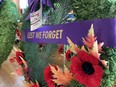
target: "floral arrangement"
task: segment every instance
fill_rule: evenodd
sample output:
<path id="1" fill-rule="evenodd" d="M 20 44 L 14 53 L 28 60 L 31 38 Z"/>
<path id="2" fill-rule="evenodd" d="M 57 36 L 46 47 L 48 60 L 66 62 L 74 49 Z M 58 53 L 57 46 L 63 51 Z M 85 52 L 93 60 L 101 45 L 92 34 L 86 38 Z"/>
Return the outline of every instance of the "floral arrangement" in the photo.
<path id="1" fill-rule="evenodd" d="M 12 63 L 16 63 L 16 64 L 18 67 L 15 72 L 11 73 L 14 74 L 16 74 L 18 76 L 24 76 L 25 77 L 24 82 L 24 87 L 40 87 L 38 82 L 37 81 L 34 83 L 32 82 L 28 74 L 29 72 L 29 68 L 27 62 L 26 63 L 24 52 L 22 51 L 18 48 L 14 46 L 14 48 L 13 46 L 15 55 L 14 57 L 9 59 L 10 62 Z"/>
<path id="2" fill-rule="evenodd" d="M 103 42 L 99 43 L 98 44 L 97 37 L 94 36 L 94 31 L 93 24 L 92 24 L 87 37 L 86 38 L 82 38 L 83 40 L 84 46 L 80 47 L 79 47 L 76 45 L 67 37 L 67 40 L 69 44 L 69 46 L 65 53 L 64 52 L 65 57 L 64 55 L 65 60 L 70 62 L 70 64 L 68 68 L 66 68 L 65 64 L 63 69 L 62 69 L 56 65 L 52 65 L 52 64 L 46 67 L 44 71 L 44 78 L 48 86 L 49 87 L 66 87 L 64 86 L 73 87 L 112 87 L 112 83 L 113 84 L 116 77 L 116 75 L 115 71 L 116 65 L 113 56 L 107 55 L 107 49 L 109 50 L 110 48 L 105 47 L 101 47 L 105 44 Z M 113 65 L 109 64 L 112 63 Z M 106 83 L 109 82 L 108 84 Z"/>
<path id="3" fill-rule="evenodd" d="M 67 66 L 65 63 L 63 68 L 62 68 L 54 64 L 50 64 L 47 66 L 46 67 L 43 72 L 44 76 L 44 79 L 47 84 L 47 87 L 115 87 L 116 71 L 116 63 L 115 58 L 116 56 L 115 51 L 116 53 L 115 49 L 107 48 L 108 47 L 103 47 L 104 43 L 103 42 L 99 43 L 98 44 L 97 37 L 95 37 L 94 32 L 93 24 L 92 24 L 87 37 L 86 38 L 82 38 L 84 45 L 80 47 L 79 47 L 75 44 L 67 37 L 67 42 L 68 40 L 69 45 L 66 50 L 62 48 L 65 48 L 65 45 L 59 45 L 58 53 L 61 54 L 63 54 L 64 59 L 65 57 L 65 62 L 69 62 Z M 25 87 L 40 87 L 39 83 L 38 83 L 35 78 L 35 82 L 33 83 L 29 75 L 30 69 L 30 68 L 27 63 L 23 52 L 19 49 L 17 50 L 15 47 L 16 51 L 16 54 L 14 58 L 10 58 L 10 62 L 12 62 L 16 61 L 20 67 L 16 71 L 15 73 L 20 76 L 21 75 L 25 76 L 25 82 L 24 80 Z M 66 52 L 63 52 L 64 51 Z"/>

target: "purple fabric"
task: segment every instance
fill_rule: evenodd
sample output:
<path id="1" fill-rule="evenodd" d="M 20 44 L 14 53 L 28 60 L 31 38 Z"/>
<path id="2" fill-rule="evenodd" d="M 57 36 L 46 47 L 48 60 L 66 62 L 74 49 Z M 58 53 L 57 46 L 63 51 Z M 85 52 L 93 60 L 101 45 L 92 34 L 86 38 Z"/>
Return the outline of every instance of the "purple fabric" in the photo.
<path id="1" fill-rule="evenodd" d="M 44 4 L 50 7 L 54 8 L 54 7 L 53 3 L 49 0 L 42 0 L 42 4 Z"/>
<path id="2" fill-rule="evenodd" d="M 30 12 L 26 18 L 25 20 L 29 20 L 30 18 L 30 13 L 34 12 L 36 9 L 38 2 L 38 0 L 28 0 L 28 4 L 30 8 Z"/>
<path id="3" fill-rule="evenodd" d="M 25 20 L 29 20 L 30 18 L 30 13 L 34 12 L 36 9 L 38 2 L 38 0 L 28 0 L 28 4 L 30 8 L 30 12 L 26 18 Z M 41 0 L 41 3 L 54 8 L 54 6 L 50 0 Z"/>
<path id="4" fill-rule="evenodd" d="M 1 0 L 0 0 L 1 3 L 3 1 Z"/>
<path id="5" fill-rule="evenodd" d="M 42 43 L 54 43 L 63 44 L 67 44 L 67 38 L 65 37 L 69 37 L 75 44 L 79 45 L 83 45 L 82 38 L 83 37 L 85 38 L 87 35 L 92 23 L 93 23 L 95 32 L 95 36 L 97 36 L 98 43 L 99 42 L 104 42 L 104 45 L 107 46 L 116 48 L 116 18 L 112 18 L 110 19 L 102 19 L 92 20 L 82 21 L 70 23 L 58 25 L 52 26 L 44 26 L 34 31 L 30 31 L 30 29 L 26 29 L 23 36 L 23 40 L 27 42 Z M 34 36 L 34 38 L 29 39 L 28 37 L 27 39 L 27 34 L 30 32 L 36 32 L 34 33 L 38 32 L 49 31 L 55 30 L 59 30 L 61 29 L 63 30 L 62 39 L 47 39 L 43 38 L 39 39 L 35 37 L 35 33 Z"/>
<path id="6" fill-rule="evenodd" d="M 3 0 L 0 0 L 1 3 Z"/>

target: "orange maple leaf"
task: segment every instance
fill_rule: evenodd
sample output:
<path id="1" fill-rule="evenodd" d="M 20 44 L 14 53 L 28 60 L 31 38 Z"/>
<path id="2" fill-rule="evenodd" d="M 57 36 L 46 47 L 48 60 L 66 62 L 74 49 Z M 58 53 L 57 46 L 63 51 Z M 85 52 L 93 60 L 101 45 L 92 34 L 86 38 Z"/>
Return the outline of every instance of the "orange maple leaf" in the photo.
<path id="1" fill-rule="evenodd" d="M 91 28 L 90 29 L 87 37 L 85 38 L 87 39 L 82 38 L 84 43 L 87 47 L 92 48 L 95 41 L 96 41 L 97 37 L 94 37 L 94 31 L 93 24 L 91 24 Z"/>
<path id="2" fill-rule="evenodd" d="M 67 36 L 67 40 L 70 46 L 71 46 L 71 50 L 72 50 L 76 53 L 77 53 L 81 50 L 70 40 Z"/>
<path id="3" fill-rule="evenodd" d="M 72 74 L 70 72 L 65 66 L 64 71 L 64 73 L 57 65 L 57 70 L 52 66 L 50 65 L 51 70 L 54 75 L 53 74 L 53 78 L 56 78 L 52 80 L 58 85 L 69 85 L 71 81 L 73 78 Z"/>
<path id="4" fill-rule="evenodd" d="M 89 49 L 90 54 L 91 54 L 97 58 L 99 59 L 100 55 L 100 53 L 98 51 L 98 44 L 96 40 L 93 45 L 92 49 Z"/>
<path id="5" fill-rule="evenodd" d="M 94 57 L 98 58 L 101 63 L 106 67 L 109 67 L 107 65 L 107 61 L 105 60 L 101 60 L 100 57 L 99 48 L 97 40 L 96 40 L 93 45 L 92 49 L 89 49 L 89 53 L 93 55 Z M 103 45 L 102 42 L 101 45 Z M 101 49 L 101 48 L 100 47 L 100 49 Z"/>
<path id="6" fill-rule="evenodd" d="M 98 45 L 98 50 L 99 52 L 103 52 L 102 49 L 103 44 L 104 46 L 104 42 L 100 43 Z"/>
<path id="7" fill-rule="evenodd" d="M 30 82 L 24 81 L 24 83 L 25 87 L 40 87 L 38 82 L 36 80 L 36 83 L 33 83 L 31 80 Z"/>

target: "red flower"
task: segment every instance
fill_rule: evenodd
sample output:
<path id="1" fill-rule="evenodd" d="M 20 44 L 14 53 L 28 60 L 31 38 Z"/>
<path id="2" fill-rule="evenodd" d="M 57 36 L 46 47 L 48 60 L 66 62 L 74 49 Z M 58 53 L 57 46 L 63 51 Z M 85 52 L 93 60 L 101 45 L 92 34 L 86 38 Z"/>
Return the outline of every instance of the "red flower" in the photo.
<path id="1" fill-rule="evenodd" d="M 52 77 L 53 74 L 51 70 L 50 66 L 47 66 L 44 71 L 44 78 L 46 82 L 48 85 L 48 87 L 55 87 L 55 83 L 51 80 L 53 80 L 53 75 Z M 57 67 L 55 66 L 54 66 L 55 68 Z"/>
<path id="2" fill-rule="evenodd" d="M 69 50 L 68 49 L 65 55 L 66 56 L 66 60 L 70 60 L 71 59 L 71 55 L 74 54 Z"/>
<path id="3" fill-rule="evenodd" d="M 71 71 L 74 75 L 76 80 L 80 83 L 86 86 L 87 87 L 96 87 L 100 86 L 101 80 L 104 72 L 101 66 L 98 65 L 99 62 L 97 58 L 96 58 L 90 54 L 89 54 L 84 51 L 80 51 L 79 53 L 78 51 L 78 58 L 74 56 L 73 56 L 71 60 L 72 63 L 70 69 L 71 67 Z"/>
<path id="4" fill-rule="evenodd" d="M 21 39 L 21 33 L 19 29 L 16 29 L 16 36 L 20 41 Z"/>
<path id="5" fill-rule="evenodd" d="M 58 49 L 58 53 L 61 54 L 64 52 L 64 45 L 60 45 Z"/>
<path id="6" fill-rule="evenodd" d="M 48 86 L 49 87 L 59 87 L 52 81 L 53 79 L 53 75 L 52 77 L 53 74 L 51 70 L 50 66 L 47 66 L 44 71 L 44 78 Z M 57 67 L 55 65 L 51 65 L 54 66 L 57 71 Z M 61 87 L 65 87 L 63 86 L 58 86 Z"/>
<path id="7" fill-rule="evenodd" d="M 21 59 L 20 58 L 20 57 L 24 58 L 24 53 L 19 51 L 17 51 L 16 54 L 16 59 L 19 65 L 21 65 L 23 63 Z"/>
<path id="8" fill-rule="evenodd" d="M 13 62 L 14 64 L 15 60 L 14 58 L 10 58 L 9 60 L 12 64 Z"/>
<path id="9" fill-rule="evenodd" d="M 30 81 L 29 72 L 29 68 L 28 68 L 24 71 L 27 71 L 25 72 L 26 76 L 25 74 L 26 77 L 26 80 L 29 81 Z"/>

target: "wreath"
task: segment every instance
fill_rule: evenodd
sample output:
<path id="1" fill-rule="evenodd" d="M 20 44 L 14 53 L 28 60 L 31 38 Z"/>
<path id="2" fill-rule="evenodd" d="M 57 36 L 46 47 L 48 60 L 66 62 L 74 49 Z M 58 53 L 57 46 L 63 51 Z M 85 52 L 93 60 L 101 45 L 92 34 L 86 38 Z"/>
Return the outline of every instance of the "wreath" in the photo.
<path id="1" fill-rule="evenodd" d="M 94 34 L 94 30 L 93 23 L 86 38 L 82 38 L 84 45 L 80 47 L 75 44 L 67 37 L 67 42 L 68 40 L 69 45 L 65 51 L 64 53 L 62 48 L 66 48 L 63 46 L 61 46 L 58 51 L 62 54 L 64 54 L 65 61 L 65 62 L 69 62 L 68 65 L 67 65 L 62 68 L 54 64 L 50 64 L 47 66 L 45 68 L 43 72 L 44 72 L 44 79 L 46 82 L 48 87 L 113 87 L 114 82 L 115 84 L 116 74 L 116 49 L 114 48 L 105 47 L 103 42 L 99 43 L 97 41 L 97 36 L 96 38 Z M 24 54 L 23 52 L 16 52 L 16 59 L 19 65 L 21 65 L 23 69 L 24 70 L 20 72 L 24 72 L 25 80 L 25 85 L 28 87 L 28 86 L 32 87 L 35 85 L 36 87 L 40 87 L 41 81 L 40 83 L 36 81 L 37 82 L 33 83 L 30 81 L 32 80 L 29 75 L 30 70 L 31 71 L 28 65 L 27 66 L 27 61 L 25 61 Z"/>
<path id="2" fill-rule="evenodd" d="M 44 73 L 44 78 L 48 86 L 49 87 L 63 87 L 67 86 L 72 87 L 112 87 L 116 78 L 116 49 L 106 47 L 102 47 L 104 43 L 103 42 L 98 44 L 96 37 L 94 36 L 94 32 L 93 25 L 91 25 L 91 27 L 89 31 L 88 36 L 84 39 L 83 37 L 84 46 L 80 47 L 79 47 L 72 42 L 68 37 L 67 40 L 69 44 L 68 50 L 67 48 L 65 55 L 65 57 L 64 55 L 66 61 L 70 62 L 70 64 L 68 68 L 64 67 L 64 70 L 62 70 L 56 65 L 50 65 L 45 68 Z"/>
<path id="3" fill-rule="evenodd" d="M 10 0 L 4 0 L 3 2 L 2 0 L 2 4 L 0 1 L 0 7 L 1 5 L 0 10 L 0 66 L 4 60 L 6 60 L 11 50 L 14 43 L 15 37 L 15 30 L 17 25 L 18 13 L 18 12 L 14 3 Z"/>

